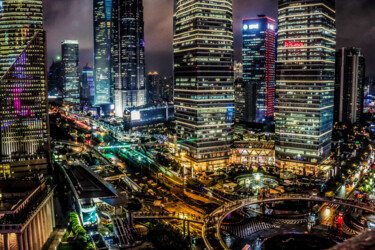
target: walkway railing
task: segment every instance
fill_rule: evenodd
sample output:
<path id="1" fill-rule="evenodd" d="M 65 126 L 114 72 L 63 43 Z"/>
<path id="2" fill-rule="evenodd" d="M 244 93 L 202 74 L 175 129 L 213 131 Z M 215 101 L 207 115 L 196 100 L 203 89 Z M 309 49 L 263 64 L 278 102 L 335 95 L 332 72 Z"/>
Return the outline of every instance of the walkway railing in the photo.
<path id="1" fill-rule="evenodd" d="M 265 202 L 274 202 L 288 200 L 302 200 L 318 202 L 327 202 L 336 204 L 346 206 L 352 207 L 367 211 L 375 214 L 375 205 L 373 201 L 365 202 L 352 199 L 329 198 L 313 196 L 308 194 L 277 194 L 275 195 L 271 195 L 267 197 L 256 196 L 234 201 L 229 202 L 215 210 L 210 215 L 205 218 L 204 223 L 202 230 L 202 234 L 204 241 L 206 245 L 209 249 L 228 249 L 228 248 L 223 241 L 220 234 L 220 226 L 225 217 L 229 214 L 245 206 L 250 205 L 257 204 Z"/>

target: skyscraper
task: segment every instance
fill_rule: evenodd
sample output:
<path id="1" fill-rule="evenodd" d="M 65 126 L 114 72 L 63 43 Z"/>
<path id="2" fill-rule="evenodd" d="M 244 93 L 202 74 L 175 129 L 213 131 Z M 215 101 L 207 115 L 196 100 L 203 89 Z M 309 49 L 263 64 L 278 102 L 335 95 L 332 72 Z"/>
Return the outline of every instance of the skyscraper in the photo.
<path id="1" fill-rule="evenodd" d="M 248 101 L 249 105 L 245 107 L 246 111 L 244 116 L 238 118 L 244 122 L 262 123 L 273 122 L 275 97 L 275 71 L 276 49 L 276 21 L 263 15 L 260 15 L 256 18 L 243 19 L 243 49 L 242 53 L 243 57 L 243 81 L 246 86 L 247 91 L 245 97 Z"/>
<path id="2" fill-rule="evenodd" d="M 236 62 L 235 60 L 234 65 L 234 80 L 241 79 L 242 79 L 243 75 L 243 64 L 240 62 Z"/>
<path id="3" fill-rule="evenodd" d="M 61 54 L 64 70 L 64 89 L 65 93 L 64 96 L 66 101 L 73 104 L 80 104 L 80 94 L 79 71 L 79 45 L 78 41 L 74 40 L 66 40 L 62 42 L 61 46 L 62 52 L 62 56 Z"/>
<path id="4" fill-rule="evenodd" d="M 335 24 L 335 0 L 279 0 L 279 16 L 278 39 L 275 124 L 276 122 L 276 148 L 277 166 L 285 170 L 289 170 L 301 174 L 316 174 L 322 162 L 330 156 L 334 98 L 335 62 L 336 31 Z"/>
<path id="5" fill-rule="evenodd" d="M 146 85 L 147 93 L 147 103 L 150 104 L 155 104 L 161 102 L 163 97 L 162 94 L 162 79 L 158 72 L 149 72 L 146 79 L 147 87 Z"/>
<path id="6" fill-rule="evenodd" d="M 174 63 L 175 85 L 174 97 L 178 138 L 182 141 L 181 148 L 197 170 L 215 169 L 226 165 L 231 153 L 230 149 L 232 134 L 232 122 L 234 102 L 233 77 L 233 43 L 232 20 L 232 0 L 197 1 L 183 0 L 176 0 L 175 5 Z"/>
<path id="7" fill-rule="evenodd" d="M 113 11 L 112 9 L 114 0 L 93 0 L 94 28 L 94 64 L 95 94 L 95 105 L 109 104 L 113 103 L 113 85 L 111 79 L 111 45 L 111 41 L 113 22 Z"/>
<path id="8" fill-rule="evenodd" d="M 64 69 L 63 64 L 61 60 L 56 60 L 58 61 L 53 61 L 49 69 L 48 76 L 48 87 L 49 95 L 62 97 L 63 93 L 64 85 Z"/>
<path id="9" fill-rule="evenodd" d="M 83 68 L 81 78 L 81 104 L 90 106 L 94 104 L 95 89 L 93 73 L 93 69 L 87 65 Z"/>
<path id="10" fill-rule="evenodd" d="M 353 123 L 360 122 L 361 115 L 363 112 L 364 86 L 365 82 L 365 59 L 361 53 L 361 49 L 355 48 L 342 48 L 336 52 L 336 71 L 335 94 L 335 121 L 340 122 L 349 122 Z"/>
<path id="11" fill-rule="evenodd" d="M 42 173 L 46 170 L 48 165 L 49 135 L 47 108 L 46 57 L 45 34 L 43 30 L 43 23 L 42 0 L 20 0 L 18 1 L 2 1 L 0 7 L 0 76 L 0 121 L 1 125 L 0 142 L 0 168 L 2 172 L 8 172 L 13 176 L 21 175 L 37 169 Z"/>
<path id="12" fill-rule="evenodd" d="M 113 63 L 112 72 L 112 79 L 114 86 L 114 96 L 115 112 L 116 116 L 122 117 L 126 108 L 141 106 L 146 104 L 145 76 L 144 41 L 144 32 L 143 9 L 142 0 L 123 0 L 113 2 L 113 24 L 112 57 Z"/>

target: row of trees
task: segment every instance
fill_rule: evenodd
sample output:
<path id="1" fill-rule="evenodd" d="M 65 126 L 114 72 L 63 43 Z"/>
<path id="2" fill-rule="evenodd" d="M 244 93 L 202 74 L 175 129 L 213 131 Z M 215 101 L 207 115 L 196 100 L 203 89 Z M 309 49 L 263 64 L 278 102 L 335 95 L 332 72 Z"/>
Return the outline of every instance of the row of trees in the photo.
<path id="1" fill-rule="evenodd" d="M 81 226 L 79 222 L 78 215 L 76 212 L 71 212 L 69 222 L 70 220 L 70 226 L 72 231 L 74 235 L 74 244 L 77 249 L 81 248 L 85 250 L 90 250 L 95 249 L 88 235 L 86 230 Z"/>
<path id="2" fill-rule="evenodd" d="M 176 172 L 180 173 L 182 170 L 182 165 L 180 163 L 173 159 L 171 159 L 160 153 L 159 152 L 156 156 L 156 161 L 160 164 L 167 167 Z"/>

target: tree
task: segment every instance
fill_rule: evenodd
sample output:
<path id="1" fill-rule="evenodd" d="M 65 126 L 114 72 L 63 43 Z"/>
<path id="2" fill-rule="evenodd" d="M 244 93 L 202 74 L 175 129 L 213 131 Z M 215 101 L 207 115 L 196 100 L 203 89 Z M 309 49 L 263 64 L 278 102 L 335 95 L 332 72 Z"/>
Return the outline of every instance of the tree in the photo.
<path id="1" fill-rule="evenodd" d="M 198 190 L 201 185 L 201 182 L 196 178 L 191 178 L 187 180 L 186 185 L 189 188 L 194 190 Z"/>
<path id="2" fill-rule="evenodd" d="M 178 230 L 174 229 L 171 225 L 158 222 L 159 223 L 152 224 L 149 230 L 148 235 L 149 240 L 150 240 L 155 248 L 160 250 L 165 249 L 173 249 L 186 250 L 190 249 L 189 247 L 190 243 L 187 238 L 184 237 Z"/>
<path id="3" fill-rule="evenodd" d="M 142 208 L 142 204 L 140 200 L 137 198 L 131 198 L 128 202 L 126 208 L 131 212 L 138 211 Z"/>
<path id="4" fill-rule="evenodd" d="M 112 143 L 113 141 L 113 139 L 111 135 L 107 134 L 106 133 L 103 137 L 103 141 L 107 143 Z"/>

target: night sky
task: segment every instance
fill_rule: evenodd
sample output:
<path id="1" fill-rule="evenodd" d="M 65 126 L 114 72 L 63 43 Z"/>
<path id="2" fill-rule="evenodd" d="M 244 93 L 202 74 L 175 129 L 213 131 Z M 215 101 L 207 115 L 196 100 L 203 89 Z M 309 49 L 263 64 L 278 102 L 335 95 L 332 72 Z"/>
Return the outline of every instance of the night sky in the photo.
<path id="1" fill-rule="evenodd" d="M 88 63 L 92 65 L 93 30 L 92 23 L 92 0 L 44 0 L 45 4 L 44 8 L 45 14 L 45 28 L 47 32 L 48 53 L 49 65 L 55 56 L 60 55 L 60 40 L 69 39 L 80 40 L 80 63 L 82 66 Z M 368 76 L 375 76 L 375 0 L 336 0 L 337 24 L 337 48 L 345 46 L 349 47 L 353 46 L 362 48 L 367 62 L 366 72 Z M 152 71 L 157 71 L 164 75 L 172 75 L 172 61 L 173 55 L 172 51 L 173 25 L 173 0 L 144 0 L 145 18 L 146 64 L 147 72 Z M 235 52 L 236 60 L 240 60 L 241 56 L 241 22 L 242 18 L 254 17 L 259 14 L 265 14 L 272 18 L 277 19 L 277 0 L 233 0 L 233 8 L 235 40 Z"/>

